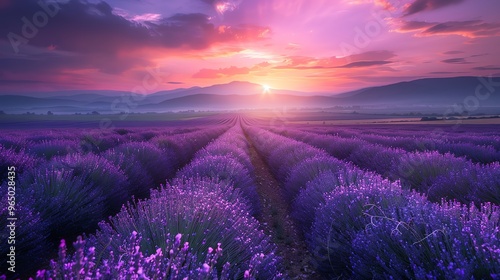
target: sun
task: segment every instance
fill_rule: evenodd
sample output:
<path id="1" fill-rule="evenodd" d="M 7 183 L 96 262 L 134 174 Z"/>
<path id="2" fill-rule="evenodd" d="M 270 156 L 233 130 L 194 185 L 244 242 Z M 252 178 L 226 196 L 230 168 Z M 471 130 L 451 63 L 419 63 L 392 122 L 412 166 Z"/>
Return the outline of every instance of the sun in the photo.
<path id="1" fill-rule="evenodd" d="M 270 86 L 266 85 L 262 85 L 263 93 L 264 94 L 269 94 L 271 89 Z"/>

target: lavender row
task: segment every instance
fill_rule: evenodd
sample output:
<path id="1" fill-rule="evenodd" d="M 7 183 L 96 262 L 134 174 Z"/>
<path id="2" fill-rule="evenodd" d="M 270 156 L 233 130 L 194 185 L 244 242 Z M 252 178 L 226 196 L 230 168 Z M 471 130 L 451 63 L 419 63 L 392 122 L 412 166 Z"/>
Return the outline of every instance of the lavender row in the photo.
<path id="1" fill-rule="evenodd" d="M 342 186 L 325 195 L 325 202 L 316 209 L 315 221 L 308 235 L 315 247 L 319 260 L 325 269 L 336 275 L 352 275 L 352 279 L 495 279 L 500 277 L 500 207 L 487 203 L 477 208 L 473 206 L 468 207 L 458 202 L 439 204 L 430 203 L 421 195 L 385 185 L 371 184 L 359 186 Z"/>
<path id="2" fill-rule="evenodd" d="M 21 150 L 25 150 L 34 156 L 46 157 L 49 160 L 52 156 L 63 155 L 73 152 L 93 152 L 98 153 L 117 146 L 121 144 L 133 141 L 137 142 L 144 141 L 148 141 L 155 136 L 164 135 L 172 135 L 191 132 L 201 129 L 199 128 L 178 127 L 180 128 L 143 128 L 139 129 L 135 128 L 122 128 L 103 130 L 67 129 L 38 130 L 30 131 L 23 130 L 19 131 L 13 130 L 5 132 L 0 138 L 0 145 L 8 149 Z"/>
<path id="3" fill-rule="evenodd" d="M 198 132 L 208 128 L 183 128 L 182 127 L 175 129 L 156 128 L 138 129 L 117 129 L 110 131 L 100 131 L 88 132 L 75 129 L 65 130 L 60 130 L 40 131 L 39 135 L 33 133 L 33 131 L 14 131 L 6 132 L 0 136 L 0 152 L 2 156 L 0 159 L 0 174 L 4 179 L 8 163 L 18 167 L 18 172 L 33 168 L 43 162 L 50 160 L 54 157 L 67 155 L 76 153 L 81 154 L 91 153 L 100 154 L 124 144 L 131 142 L 145 142 L 153 139 L 172 139 L 173 142 L 179 142 L 186 141 L 186 139 L 197 139 Z M 207 129 L 210 131 L 224 126 L 215 126 Z M 178 141 L 177 138 L 183 138 L 182 141 Z"/>
<path id="4" fill-rule="evenodd" d="M 500 246 L 500 208 L 491 204 L 484 204 L 480 210 L 472 206 L 468 207 L 457 203 L 434 204 L 418 193 L 403 189 L 399 183 L 386 180 L 376 174 L 363 171 L 352 165 L 328 156 L 323 151 L 297 141 L 256 128 L 246 128 L 256 147 L 264 156 L 277 178 L 285 176 L 283 187 L 291 202 L 292 214 L 302 229 L 311 252 L 315 257 L 317 269 L 330 277 L 340 277 L 358 279 L 471 279 L 486 279 L 500 276 Z"/>
<path id="5" fill-rule="evenodd" d="M 249 157 L 248 144 L 240 126 L 236 125 L 216 140 L 197 152 L 192 162 L 177 173 L 177 178 L 208 178 L 220 181 L 226 181 L 244 195 L 252 207 L 252 214 L 256 214 L 260 208 L 259 200 L 253 178 L 252 179 L 253 170 L 253 166 Z"/>
<path id="6" fill-rule="evenodd" d="M 379 125 L 375 126 L 371 125 L 359 125 L 357 126 L 338 126 L 333 129 L 328 127 L 314 126 L 316 127 L 301 127 L 312 132 L 318 132 L 347 137 L 351 137 L 356 135 L 371 134 L 385 136 L 389 137 L 408 136 L 419 138 L 429 137 L 431 135 L 436 136 L 441 135 L 445 138 L 455 142 L 471 143 L 476 145 L 485 146 L 491 145 L 500 150 L 500 133 L 498 133 L 497 125 L 482 125 L 478 126 L 468 125 L 459 126 L 447 125 Z"/>
<path id="7" fill-rule="evenodd" d="M 500 150 L 491 145 L 478 145 L 473 143 L 467 142 L 449 141 L 454 137 L 446 138 L 441 134 L 439 138 L 433 137 L 416 137 L 407 135 L 395 136 L 392 137 L 369 134 L 358 134 L 352 136 L 374 144 L 378 144 L 390 147 L 400 148 L 404 150 L 412 152 L 417 151 L 437 151 L 443 154 L 450 153 L 458 157 L 465 157 L 475 162 L 482 163 L 490 163 L 500 161 Z M 484 138 L 491 139 L 490 137 L 486 137 Z"/>
<path id="8" fill-rule="evenodd" d="M 19 228 L 26 230 L 26 236 L 16 247 L 19 253 L 19 264 L 28 266 L 34 259 L 43 264 L 45 251 L 50 251 L 51 244 L 63 238 L 72 238 L 81 233 L 94 230 L 99 222 L 119 210 L 121 206 L 133 196 L 146 197 L 150 189 L 173 177 L 178 168 L 182 166 L 176 154 L 181 154 L 185 157 L 194 155 L 197 150 L 224 132 L 227 127 L 214 127 L 214 128 L 188 133 L 189 140 L 178 135 L 170 136 L 169 140 L 183 151 L 177 152 L 173 147 L 164 149 L 147 142 L 129 142 L 108 150 L 98 155 L 91 153 L 71 153 L 65 156 L 56 156 L 49 160 L 34 157 L 22 151 L 16 152 L 12 149 L 0 149 L 0 165 L 4 167 L 14 165 L 19 170 L 19 178 L 16 191 L 17 201 L 20 206 L 19 218 Z M 6 254 L 8 249 L 7 244 L 1 243 L 0 252 Z M 1 215 L 7 215 L 7 205 L 3 203 Z M 1 219 L 1 226 L 5 230 L 7 219 Z M 7 194 L 5 182 L 1 187 L 2 193 Z"/>
<path id="9" fill-rule="evenodd" d="M 274 254 L 275 249 L 267 237 L 258 228 L 258 223 L 250 214 L 253 207 L 251 193 L 252 186 L 241 182 L 251 183 L 249 172 L 244 166 L 249 160 L 246 150 L 246 142 L 242 137 L 241 128 L 235 126 L 230 130 L 197 154 L 192 162 L 181 170 L 173 181 L 160 189 L 152 191 L 151 199 L 139 202 L 135 205 L 129 205 L 111 219 L 110 223 L 101 223 L 99 232 L 85 240 L 79 240 L 75 245 L 76 253 L 54 262 L 50 270 L 38 272 L 40 280 L 59 275 L 72 278 L 79 275 L 74 273 L 75 268 L 86 267 L 84 274 L 92 278 L 150 278 L 173 279 L 231 279 L 235 278 L 256 279 L 273 279 L 281 276 L 277 269 L 279 261 Z M 226 159 L 225 163 L 220 162 L 201 170 L 200 162 L 210 164 L 215 156 Z M 121 260 L 116 257 L 116 253 L 125 248 L 128 253 Z M 229 174 L 227 170 L 235 166 L 237 173 Z M 220 149 L 225 146 L 226 153 Z M 241 181 L 244 176 L 247 180 Z"/>
<path id="10" fill-rule="evenodd" d="M 395 148 L 388 148 L 384 146 L 370 143 L 361 139 L 355 138 L 350 139 L 329 135 L 325 135 L 289 129 L 285 130 L 272 129 L 275 131 L 325 150 L 331 155 L 339 159 L 349 161 L 364 169 L 376 172 L 381 175 L 392 180 L 400 180 L 404 187 L 416 190 L 427 195 L 429 200 L 440 203 L 441 199 L 457 200 L 463 203 L 473 203 L 490 202 L 500 205 L 500 163 L 494 163 L 486 165 L 476 164 L 463 158 L 458 158 L 450 154 L 441 154 L 435 151 L 421 152 L 408 152 L 404 150 Z"/>
<path id="11" fill-rule="evenodd" d="M 385 132 L 385 130 L 364 127 L 361 129 L 343 128 L 339 127 L 334 130 L 317 128 L 316 129 L 304 128 L 307 131 L 323 133 L 339 136 L 346 138 L 360 138 L 373 143 L 383 144 L 388 146 L 397 147 L 410 151 L 437 150 L 443 153 L 449 152 L 458 156 L 465 156 L 475 161 L 486 163 L 500 160 L 500 136 L 498 133 L 484 132 L 480 133 L 468 131 L 466 136 L 460 133 L 465 131 L 451 132 L 445 132 L 443 129 L 437 128 L 425 130 L 426 129 L 414 130 L 398 129 L 401 128 L 393 125 L 391 131 Z"/>

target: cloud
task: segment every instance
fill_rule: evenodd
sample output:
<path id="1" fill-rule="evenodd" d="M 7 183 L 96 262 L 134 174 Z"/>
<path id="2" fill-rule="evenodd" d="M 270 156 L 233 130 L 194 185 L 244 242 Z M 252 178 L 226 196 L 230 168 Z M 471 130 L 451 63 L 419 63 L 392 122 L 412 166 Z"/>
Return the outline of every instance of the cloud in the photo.
<path id="1" fill-rule="evenodd" d="M 250 69 L 246 67 L 241 67 L 241 68 L 234 66 L 232 66 L 227 68 L 211 69 L 202 69 L 200 70 L 191 77 L 195 78 L 210 79 L 225 77 L 229 77 L 237 75 L 241 75 L 250 73 Z"/>
<path id="2" fill-rule="evenodd" d="M 337 67 L 338 68 L 358 68 L 375 66 L 388 64 L 393 62 L 391 61 L 357 61 L 359 62 L 355 62 L 344 65 Z"/>
<path id="3" fill-rule="evenodd" d="M 28 42 L 32 45 L 42 47 L 54 45 L 63 50 L 84 53 L 109 53 L 121 50 L 147 47 L 200 49 L 207 48 L 216 43 L 236 41 L 236 42 L 258 40 L 262 39 L 269 34 L 269 27 L 251 25 L 217 26 L 210 22 L 210 16 L 201 13 L 183 14 L 177 14 L 163 19 L 157 14 L 144 14 L 127 19 L 123 16 L 115 14 L 112 7 L 105 2 L 93 3 L 72 0 L 65 4 L 60 4 L 60 10 L 54 17 L 50 17 L 47 25 L 39 29 L 39 34 Z M 10 32 L 22 35 L 22 17 L 33 14 L 41 10 L 36 0 L 14 1 L 8 8 L 0 10 L 0 35 L 6 35 Z"/>
<path id="4" fill-rule="evenodd" d="M 446 75 L 455 74 L 453 75 L 462 74 L 466 72 L 458 72 L 442 71 L 436 71 L 432 72 L 429 72 L 429 74 L 436 75 Z"/>
<path id="5" fill-rule="evenodd" d="M 27 0 L 23 1 L 10 1 L 0 9 L 0 71 L 9 71 L 23 75 L 40 71 L 53 74 L 52 77 L 57 77 L 59 73 L 75 71 L 95 71 L 107 74 L 118 75 L 132 70 L 155 66 L 159 55 L 175 54 L 187 50 L 205 50 L 217 45 L 264 40 L 270 33 L 269 28 L 255 25 L 230 25 L 218 26 L 212 23 L 209 16 L 201 13 L 177 14 L 161 19 L 157 14 L 144 14 L 134 18 L 128 18 L 117 14 L 110 5 L 104 2 L 93 3 L 79 0 L 71 0 L 64 4 L 55 1 L 43 0 L 43 3 L 59 3 L 59 8 L 54 16 L 49 16 L 46 26 L 37 28 L 35 36 L 26 39 L 29 43 L 18 46 L 20 51 L 17 55 L 7 39 L 8 34 L 16 34 L 21 37 L 27 37 L 23 33 L 23 16 L 32 22 L 32 15 L 43 10 L 36 0 Z"/>
<path id="6" fill-rule="evenodd" d="M 467 59 L 463 58 L 453 58 L 449 59 L 446 59 L 441 61 L 441 62 L 451 64 L 469 64 L 471 63 L 465 60 Z"/>
<path id="7" fill-rule="evenodd" d="M 297 70 L 320 69 L 347 68 L 357 68 L 368 67 L 387 64 L 393 62 L 387 60 L 396 56 L 393 52 L 385 50 L 379 51 L 371 51 L 340 58 L 336 57 L 317 58 L 304 56 L 290 56 L 285 58 L 282 65 L 275 66 L 274 69 L 293 69 Z"/>
<path id="8" fill-rule="evenodd" d="M 18 74 L 33 73 L 38 73 L 42 72 L 47 73 L 67 72 L 73 69 L 86 70 L 96 70 L 103 73 L 112 74 L 120 74 L 128 69 L 146 67 L 152 66 L 152 63 L 147 58 L 139 57 L 123 57 L 118 54 L 111 53 L 107 54 L 96 53 L 91 55 L 79 54 L 61 51 L 52 51 L 49 49 L 43 49 L 34 47 L 30 49 L 30 53 L 21 55 L 15 55 L 8 53 L 0 57 L 0 71 L 3 70 Z M 0 49 L 5 48 L 5 44 L 1 44 Z"/>
<path id="9" fill-rule="evenodd" d="M 184 84 L 184 82 L 172 81 L 166 82 L 169 84 L 179 85 L 180 84 Z"/>
<path id="10" fill-rule="evenodd" d="M 396 30 L 399 32 L 417 32 L 417 36 L 449 35 L 457 35 L 470 38 L 489 37 L 500 36 L 500 23 L 487 23 L 481 20 L 472 20 L 470 21 L 450 21 L 441 23 L 433 22 L 411 21 L 402 21 L 400 27 Z"/>
<path id="11" fill-rule="evenodd" d="M 413 3 L 408 6 L 405 10 L 405 14 L 406 16 L 415 14 L 420 12 L 438 9 L 444 7 L 457 4 L 464 2 L 464 0 L 415 0 Z"/>
<path id="12" fill-rule="evenodd" d="M 396 10 L 396 7 L 392 4 L 390 0 L 346 0 L 348 4 L 354 5 L 369 4 L 375 4 L 373 5 L 379 6 L 386 10 L 392 11 Z"/>
<path id="13" fill-rule="evenodd" d="M 443 54 L 448 55 L 461 54 L 465 52 L 461 51 L 446 51 L 448 52 L 444 52 Z"/>
<path id="14" fill-rule="evenodd" d="M 474 54 L 469 57 L 473 58 L 476 57 L 480 57 L 490 55 L 487 53 L 482 53 L 478 54 Z"/>
<path id="15" fill-rule="evenodd" d="M 493 71 L 500 70 L 500 66 L 499 66 L 487 65 L 489 66 L 483 66 L 471 68 L 474 70 L 487 71 Z"/>
<path id="16" fill-rule="evenodd" d="M 138 15 L 134 16 L 131 18 L 133 21 L 142 22 L 156 22 L 160 20 L 162 16 L 160 14 L 150 13 L 145 13 L 147 14 Z"/>

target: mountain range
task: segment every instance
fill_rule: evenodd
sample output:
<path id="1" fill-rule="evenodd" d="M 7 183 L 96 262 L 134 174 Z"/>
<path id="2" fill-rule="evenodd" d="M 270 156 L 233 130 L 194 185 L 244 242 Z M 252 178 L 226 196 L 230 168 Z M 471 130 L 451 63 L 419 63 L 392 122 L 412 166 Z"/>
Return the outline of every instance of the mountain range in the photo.
<path id="1" fill-rule="evenodd" d="M 269 93 L 264 93 L 262 85 L 246 82 L 235 82 L 207 87 L 196 87 L 162 91 L 143 96 L 139 96 L 123 91 L 82 91 L 40 92 L 18 94 L 0 93 L 0 110 L 9 113 L 22 113 L 26 112 L 45 113 L 49 111 L 56 113 L 84 113 L 94 111 L 105 113 L 117 113 L 122 111 L 143 112 L 156 112 L 194 110 L 220 110 L 265 109 L 280 107 L 303 109 L 353 108 L 377 108 L 381 109 L 402 108 L 414 109 L 419 108 L 441 108 L 466 103 L 470 106 L 500 110 L 500 94 L 498 88 L 485 84 L 488 78 L 481 79 L 477 77 L 454 77 L 452 78 L 429 78 L 397 83 L 383 86 L 371 87 L 335 95 L 311 93 L 287 90 L 271 89 Z M 479 92 L 482 95 L 476 96 L 477 87 L 482 87 Z M 493 78 L 494 82 L 500 78 Z"/>

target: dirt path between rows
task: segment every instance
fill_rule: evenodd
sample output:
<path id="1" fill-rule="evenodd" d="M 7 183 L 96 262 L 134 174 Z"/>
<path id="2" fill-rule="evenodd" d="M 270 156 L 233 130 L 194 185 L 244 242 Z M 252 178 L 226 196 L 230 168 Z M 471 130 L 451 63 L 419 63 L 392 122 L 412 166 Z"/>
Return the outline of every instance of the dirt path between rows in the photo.
<path id="1" fill-rule="evenodd" d="M 258 218 L 262 225 L 265 233 L 271 236 L 273 241 L 277 246 L 277 254 L 283 258 L 283 262 L 284 268 L 290 279 L 325 279 L 315 272 L 310 263 L 311 258 L 303 238 L 288 212 L 288 205 L 283 197 L 281 188 L 279 182 L 275 179 L 266 163 L 257 151 L 249 138 L 246 138 L 250 145 L 249 150 L 251 161 L 255 169 L 255 174 L 256 186 L 262 207 L 261 212 Z"/>

